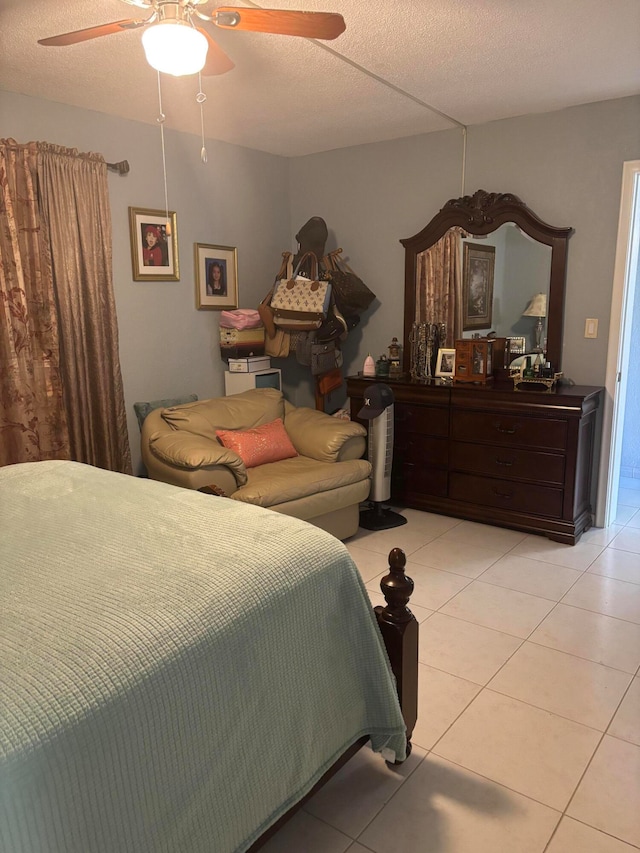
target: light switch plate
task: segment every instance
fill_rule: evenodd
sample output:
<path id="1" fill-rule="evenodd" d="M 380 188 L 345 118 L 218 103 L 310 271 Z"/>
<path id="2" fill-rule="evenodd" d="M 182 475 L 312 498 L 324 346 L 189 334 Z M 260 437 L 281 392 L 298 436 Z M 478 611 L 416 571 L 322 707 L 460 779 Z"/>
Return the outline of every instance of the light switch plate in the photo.
<path id="1" fill-rule="evenodd" d="M 597 338 L 598 332 L 598 319 L 592 318 L 587 318 L 585 321 L 585 330 L 584 337 L 593 339 Z"/>

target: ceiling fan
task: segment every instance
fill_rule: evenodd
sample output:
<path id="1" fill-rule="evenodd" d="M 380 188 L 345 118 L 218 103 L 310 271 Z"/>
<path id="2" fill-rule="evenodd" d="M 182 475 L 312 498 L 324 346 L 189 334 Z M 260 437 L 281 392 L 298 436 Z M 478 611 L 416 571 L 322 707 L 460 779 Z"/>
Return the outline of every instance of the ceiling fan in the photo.
<path id="1" fill-rule="evenodd" d="M 148 63 L 157 70 L 177 76 L 201 72 L 205 75 L 218 75 L 230 71 L 234 66 L 232 60 L 199 23 L 199 19 L 224 29 L 271 33 L 326 40 L 334 39 L 346 30 L 343 17 L 336 13 L 313 12 L 221 6 L 214 9 L 209 16 L 198 8 L 211 0 L 122 0 L 128 4 L 150 11 L 149 17 L 142 19 L 127 19 L 83 29 L 39 40 L 39 44 L 47 46 L 65 46 L 128 30 L 146 27 L 142 39 Z"/>

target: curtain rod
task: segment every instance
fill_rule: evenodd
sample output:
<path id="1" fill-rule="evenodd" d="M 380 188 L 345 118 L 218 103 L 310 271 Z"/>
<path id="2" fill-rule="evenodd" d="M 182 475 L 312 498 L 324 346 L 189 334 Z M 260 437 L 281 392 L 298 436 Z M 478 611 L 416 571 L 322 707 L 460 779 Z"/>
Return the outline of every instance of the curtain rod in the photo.
<path id="1" fill-rule="evenodd" d="M 106 163 L 107 169 L 116 172 L 121 175 L 127 174 L 130 170 L 129 164 L 127 160 L 125 160 L 115 163 Z"/>

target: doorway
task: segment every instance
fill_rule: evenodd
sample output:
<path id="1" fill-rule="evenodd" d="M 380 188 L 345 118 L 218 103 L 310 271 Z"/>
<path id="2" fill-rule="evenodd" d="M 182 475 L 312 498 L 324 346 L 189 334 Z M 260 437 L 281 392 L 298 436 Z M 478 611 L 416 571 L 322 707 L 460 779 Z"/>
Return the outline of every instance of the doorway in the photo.
<path id="1" fill-rule="evenodd" d="M 602 455 L 595 524 L 600 527 L 609 527 L 619 516 L 618 503 L 621 495 L 620 513 L 629 512 L 621 507 L 640 508 L 640 374 L 637 370 L 630 371 L 629 366 L 640 362 L 640 160 L 624 163 L 621 201 L 612 295 L 605 391 L 602 445 L 604 451 Z M 631 488 L 636 480 L 639 488 Z M 625 464 L 623 471 L 623 453 Z"/>

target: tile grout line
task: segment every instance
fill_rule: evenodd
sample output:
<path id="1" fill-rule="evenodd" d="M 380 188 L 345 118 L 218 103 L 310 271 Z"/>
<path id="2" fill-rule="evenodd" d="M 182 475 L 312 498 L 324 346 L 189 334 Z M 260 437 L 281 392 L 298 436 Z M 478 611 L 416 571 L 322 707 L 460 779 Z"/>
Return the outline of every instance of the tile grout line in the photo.
<path id="1" fill-rule="evenodd" d="M 563 814 L 560 809 L 543 802 L 530 795 L 517 790 L 502 782 L 497 781 L 476 770 L 467 767 L 452 759 L 431 750 L 430 752 L 436 757 L 453 765 L 467 772 L 475 775 L 495 785 L 503 788 L 518 796 L 542 806 L 545 808 L 555 812 L 562 818 Z"/>
<path id="2" fill-rule="evenodd" d="M 533 702 L 510 695 L 487 685 L 483 688 L 498 695 L 551 715 L 583 727 L 601 735 L 607 734 L 607 730 L 611 724 L 620 704 L 623 700 L 634 677 L 632 677 L 630 683 L 625 689 L 620 700 L 604 730 L 580 721 L 574 719 L 556 711 L 552 711 L 539 705 L 534 704 Z M 614 735 L 608 735 L 629 744 L 633 742 Z"/>
<path id="3" fill-rule="evenodd" d="M 401 790 L 403 786 L 413 775 L 430 754 L 431 750 L 419 747 L 425 751 L 425 755 L 417 762 L 415 767 L 407 776 L 402 778 L 402 780 L 390 797 L 386 800 L 376 812 L 374 816 L 369 820 L 354 840 L 354 843 L 358 843 L 370 850 L 370 849 L 359 840 L 369 827 L 379 815 L 393 800 Z"/>
<path id="4" fill-rule="evenodd" d="M 543 853 L 547 850 L 549 845 L 555 834 L 560 823 L 571 803 L 584 776 L 591 764 L 591 763 L 605 736 L 606 730 L 604 732 L 576 721 L 559 714 L 547 710 L 520 699 L 515 699 L 507 694 L 503 694 L 498 691 L 492 689 L 488 685 L 506 665 L 519 650 L 523 647 L 525 643 L 529 641 L 529 638 L 545 620 L 556 608 L 561 602 L 557 601 L 551 609 L 532 630 L 527 637 L 522 639 L 522 641 L 519 645 L 513 652 L 504 662 L 494 674 L 486 685 L 483 685 L 476 695 L 470 700 L 442 734 L 432 746 L 430 752 L 445 760 L 450 761 L 444 756 L 440 755 L 435 751 L 438 745 L 450 730 L 452 727 L 478 698 L 482 695 L 483 691 L 488 690 L 499 695 L 502 695 L 514 701 L 520 702 L 531 707 L 553 715 L 589 729 L 600 734 L 601 735 L 586 766 L 577 783 L 576 786 L 571 795 L 564 810 L 560 812 L 560 816 L 552 834 L 544 849 Z M 612 715 L 607 727 L 609 727 L 620 705 L 633 682 L 633 674 L 630 679 L 629 684 Z M 509 786 L 503 785 L 503 787 L 507 788 L 517 794 L 528 798 L 537 802 L 541 802 L 534 798 L 513 789 L 509 788 Z M 469 772 L 476 773 L 478 772 L 457 762 L 451 762 L 456 764 Z M 487 777 L 482 777 L 488 779 L 495 784 L 501 785 L 503 784 Z M 587 569 L 586 568 L 574 582 L 577 583 Z M 554 808 L 545 803 L 539 803 L 549 808 Z M 570 591 L 568 589 L 565 595 Z M 476 774 L 481 776 L 484 774 Z M 624 673 L 628 675 L 630 673 Z M 553 810 L 557 811 L 559 810 L 555 809 Z"/>
<path id="5" fill-rule="evenodd" d="M 635 677 L 635 673 L 611 665 L 612 664 L 606 664 L 601 661 L 594 660 L 591 658 L 587 658 L 573 652 L 568 652 L 563 649 L 559 649 L 552 646 L 548 646 L 538 641 L 529 638 L 524 642 L 529 642 L 534 645 L 547 649 L 571 656 L 583 661 L 596 664 L 625 674 L 631 675 L 632 679 Z M 611 619 L 616 617 L 607 617 Z M 562 605 L 567 607 L 570 605 Z M 639 664 L 638 670 L 640 670 L 640 666 Z"/>
<path id="6" fill-rule="evenodd" d="M 633 843 L 612 834 L 606 831 L 587 823 L 583 820 L 572 816 L 563 814 L 562 818 L 566 817 L 570 820 L 575 821 L 580 824 L 619 842 L 631 848 L 631 850 L 636 850 L 640 849 L 637 845 Z M 546 851 L 554 836 L 552 836 L 542 853 Z M 558 827 L 557 826 L 552 835 L 555 835 Z"/>
<path id="7" fill-rule="evenodd" d="M 559 600 L 545 598 L 534 593 L 523 593 L 545 601 L 554 601 L 553 606 L 549 611 L 537 624 L 525 638 L 515 636 L 504 631 L 465 619 L 460 620 L 495 632 L 504 634 L 520 641 L 518 645 L 509 656 L 490 678 L 488 683 L 483 685 L 468 679 L 463 679 L 461 676 L 450 673 L 437 667 L 432 668 L 445 674 L 465 680 L 474 685 L 480 687 L 477 693 L 464 707 L 430 749 L 426 749 L 425 755 L 410 774 L 403 780 L 394 793 L 389 799 L 376 813 L 372 820 L 379 815 L 381 810 L 390 802 L 402 788 L 405 781 L 412 776 L 419 765 L 431 754 L 440 758 L 446 761 L 451 761 L 443 756 L 439 756 L 435 749 L 451 728 L 469 708 L 482 693 L 485 690 L 491 690 L 494 694 L 502 695 L 514 700 L 514 698 L 490 687 L 489 684 L 524 645 L 527 641 L 535 645 L 557 651 L 563 654 L 567 654 L 571 657 L 588 662 L 597 664 L 629 676 L 629 682 L 616 707 L 611 716 L 604 732 L 600 732 L 600 730 L 593 727 L 556 713 L 524 701 L 520 699 L 515 700 L 529 706 L 582 726 L 591 730 L 597 732 L 601 735 L 586 766 L 577 783 L 563 811 L 560 811 L 544 803 L 540 804 L 559 813 L 559 819 L 544 849 L 546 851 L 554 838 L 561 821 L 565 816 L 570 817 L 567 812 L 572 803 L 585 775 L 588 771 L 596 754 L 601 746 L 605 736 L 611 737 L 625 743 L 631 743 L 633 746 L 633 741 L 628 741 L 624 738 L 619 738 L 609 733 L 610 728 L 617 713 L 632 686 L 634 682 L 635 675 L 625 670 L 618 669 L 617 667 L 611 667 L 599 661 L 594 661 L 589 658 L 584 658 L 578 655 L 548 646 L 531 640 L 532 635 L 540 626 L 558 607 L 561 603 L 565 607 L 573 607 L 576 609 L 615 619 L 620 622 L 630 624 L 639 624 L 635 622 L 595 610 L 595 611 L 585 607 L 565 603 L 564 599 L 578 582 L 590 568 L 597 559 L 610 547 L 611 542 L 602 547 L 599 554 L 583 569 L 575 569 L 571 566 L 566 566 L 556 563 L 549 563 L 544 560 L 536 560 L 538 562 L 553 566 L 558 566 L 561 568 L 566 568 L 573 569 L 580 572 L 571 585 L 563 594 Z M 516 592 L 522 592 L 522 590 L 515 590 L 508 586 L 503 586 L 495 584 L 488 580 L 482 581 L 482 576 L 497 562 L 511 553 L 520 543 L 516 543 L 513 547 L 498 557 L 477 576 L 474 578 L 470 578 L 466 575 L 461 575 L 456 572 L 434 566 L 425 566 L 425 568 L 432 568 L 437 571 L 443 571 L 460 577 L 464 577 L 469 581 L 463 588 L 459 590 L 451 596 L 437 608 L 427 608 L 426 605 L 416 605 L 434 611 L 424 621 L 428 621 L 434 613 L 439 613 L 449 618 L 460 619 L 460 616 L 452 616 L 442 612 L 442 608 L 446 607 L 450 601 L 469 587 L 471 583 L 477 580 L 488 585 Z M 478 772 L 459 763 L 459 766 L 466 771 L 485 778 L 492 783 L 500 786 L 517 794 L 535 802 L 540 802 L 534 798 L 513 789 L 508 786 L 477 773 Z M 363 844 L 357 840 L 359 839 L 371 823 L 371 820 L 367 825 L 359 834 L 350 846 L 349 849 L 357 843 Z M 425 547 L 441 537 L 437 536 L 430 540 L 420 547 Z M 612 838 L 617 838 L 596 827 L 591 827 L 598 832 L 602 832 Z M 590 572 L 598 577 L 610 577 L 596 572 Z M 421 660 L 420 663 L 427 666 L 433 666 L 429 663 Z M 611 548 L 611 551 L 621 551 L 624 549 L 619 549 Z M 633 581 L 621 581 L 625 583 L 635 584 Z M 640 665 L 636 670 L 636 674 L 640 672 Z M 630 843 L 623 839 L 619 839 L 623 843 Z M 616 578 L 608 578 L 612 580 L 620 580 Z M 407 556 L 408 563 L 410 560 L 408 554 Z M 454 765 L 458 762 L 450 762 Z M 537 559 L 529 557 L 526 559 Z M 624 552 L 627 553 L 637 553 L 635 552 Z M 589 827 L 590 824 L 583 824 Z M 425 747 L 420 748 L 425 750 Z M 629 845 L 634 847 L 636 845 Z"/>
<path id="8" fill-rule="evenodd" d="M 603 742 L 607 732 L 603 732 L 592 754 L 579 778 L 577 783 L 562 813 L 563 817 L 567 817 L 573 819 L 571 815 L 567 814 L 580 786 L 588 771 L 591 766 L 594 759 Z M 598 827 L 585 824 L 598 831 Z"/>

